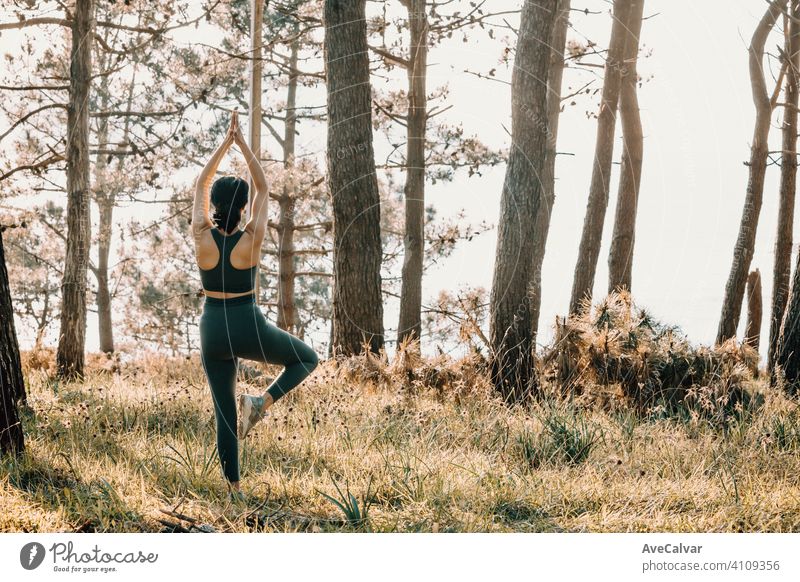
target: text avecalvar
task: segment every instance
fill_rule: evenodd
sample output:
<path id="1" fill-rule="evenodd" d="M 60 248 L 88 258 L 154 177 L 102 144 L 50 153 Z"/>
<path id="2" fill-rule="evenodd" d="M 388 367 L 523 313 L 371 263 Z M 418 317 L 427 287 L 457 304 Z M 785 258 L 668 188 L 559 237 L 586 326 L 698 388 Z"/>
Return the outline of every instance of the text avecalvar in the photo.
<path id="1" fill-rule="evenodd" d="M 641 553 L 671 553 L 675 554 L 686 553 L 690 553 L 695 554 L 700 553 L 702 546 L 700 545 L 686 545 L 681 543 L 679 544 L 675 544 L 653 545 L 645 544 Z"/>

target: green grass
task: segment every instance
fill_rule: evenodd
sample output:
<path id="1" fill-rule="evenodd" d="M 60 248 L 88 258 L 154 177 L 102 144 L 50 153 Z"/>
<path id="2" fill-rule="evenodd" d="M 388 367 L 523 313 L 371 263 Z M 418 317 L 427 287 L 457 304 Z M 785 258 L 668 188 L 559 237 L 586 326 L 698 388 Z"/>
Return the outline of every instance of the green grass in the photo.
<path id="1" fill-rule="evenodd" d="M 571 406 L 557 406 L 551 403 L 538 416 L 542 428 L 538 432 L 525 429 L 516 436 L 524 463 L 534 469 L 549 464 L 566 464 L 576 465 L 585 461 L 591 452 L 592 448 L 603 435 L 602 430 L 587 419 L 586 413 Z"/>
<path id="2" fill-rule="evenodd" d="M 22 412 L 27 450 L 23 458 L 0 460 L 0 531 L 11 532 L 109 531 L 116 532 L 165 531 L 166 508 L 222 531 L 504 532 L 509 531 L 800 531 L 800 426 L 796 402 L 758 383 L 747 388 L 760 394 L 759 407 L 722 426 L 699 415 L 636 415 L 623 410 L 606 412 L 548 400 L 526 407 L 505 407 L 477 377 L 455 376 L 452 385 L 439 378 L 433 387 L 418 384 L 407 390 L 407 375 L 386 368 L 378 384 L 358 382 L 326 362 L 303 384 L 277 403 L 263 424 L 256 427 L 240 449 L 242 488 L 251 497 L 245 507 L 230 505 L 216 454 L 211 396 L 198 361 L 152 358 L 124 366 L 118 374 L 94 370 L 86 382 L 60 383 L 57 393 L 43 371 L 26 370 L 30 408 Z M 240 382 L 238 390 L 252 393 L 260 388 Z"/>

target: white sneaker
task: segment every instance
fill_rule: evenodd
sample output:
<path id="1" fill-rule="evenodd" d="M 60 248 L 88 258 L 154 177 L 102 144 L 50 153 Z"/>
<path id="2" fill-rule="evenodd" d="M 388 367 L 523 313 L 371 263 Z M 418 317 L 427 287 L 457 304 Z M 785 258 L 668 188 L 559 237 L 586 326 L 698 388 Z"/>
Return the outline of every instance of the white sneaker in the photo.
<path id="1" fill-rule="evenodd" d="M 255 396 L 247 394 L 243 394 L 238 397 L 239 407 L 238 432 L 238 438 L 241 440 L 245 438 L 249 432 L 259 421 L 268 416 L 268 412 L 263 409 L 265 401 L 264 396 Z"/>
<path id="2" fill-rule="evenodd" d="M 232 504 L 247 504 L 248 499 L 244 493 L 240 491 L 232 489 L 228 491 L 227 498 L 228 502 Z"/>

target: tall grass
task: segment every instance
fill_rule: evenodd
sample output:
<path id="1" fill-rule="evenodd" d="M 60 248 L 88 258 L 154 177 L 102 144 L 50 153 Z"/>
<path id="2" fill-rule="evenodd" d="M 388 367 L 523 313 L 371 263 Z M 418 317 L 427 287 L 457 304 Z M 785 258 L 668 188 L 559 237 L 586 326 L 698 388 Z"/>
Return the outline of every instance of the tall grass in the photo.
<path id="1" fill-rule="evenodd" d="M 605 387 L 594 383 L 600 373 L 596 363 L 582 380 L 583 392 L 563 400 L 552 382 L 547 396 L 532 405 L 508 407 L 492 392 L 480 354 L 457 361 L 404 355 L 389 363 L 383 357 L 363 356 L 324 362 L 309 379 L 275 405 L 272 415 L 256 427 L 240 447 L 242 489 L 251 496 L 244 506 L 230 504 L 216 454 L 213 403 L 198 359 L 175 360 L 154 356 L 110 366 L 93 357 L 87 381 L 55 385 L 48 377 L 49 356 L 25 354 L 30 409 L 22 411 L 27 451 L 23 458 L 0 460 L 0 531 L 165 531 L 164 510 L 193 519 L 196 526 L 222 531 L 800 531 L 800 455 L 800 425 L 797 402 L 755 380 L 741 381 L 753 404 L 729 422 L 719 423 L 687 403 L 680 410 L 597 405 Z M 611 380 L 621 355 L 610 348 L 603 372 Z M 240 378 L 238 391 L 258 391 L 251 378 Z M 588 347 L 574 342 L 578 352 L 589 355 Z M 278 371 L 266 366 L 266 377 Z"/>

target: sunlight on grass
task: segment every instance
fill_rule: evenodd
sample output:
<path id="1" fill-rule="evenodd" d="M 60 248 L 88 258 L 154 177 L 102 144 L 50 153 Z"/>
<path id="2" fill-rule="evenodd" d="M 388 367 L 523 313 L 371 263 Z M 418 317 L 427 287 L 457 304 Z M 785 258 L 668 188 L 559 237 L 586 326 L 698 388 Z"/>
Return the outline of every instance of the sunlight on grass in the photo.
<path id="1" fill-rule="evenodd" d="M 18 462 L 5 457 L 0 468 L 0 531 L 169 531 L 169 522 L 189 526 L 186 518 L 217 531 L 793 531 L 800 529 L 799 438 L 797 403 L 756 381 L 747 386 L 760 403 L 722 425 L 698 415 L 659 412 L 643 415 L 620 409 L 606 411 L 548 397 L 526 407 L 507 407 L 491 392 L 479 360 L 415 362 L 414 373 L 366 357 L 323 363 L 307 381 L 275 405 L 270 416 L 240 444 L 242 487 L 250 497 L 243 508 L 230 504 L 217 457 L 212 402 L 199 362 L 153 357 L 113 372 L 94 368 L 86 382 L 54 385 L 43 370 L 26 369 L 30 408 L 23 411 L 27 452 Z M 240 381 L 237 391 L 259 391 L 255 380 Z"/>

